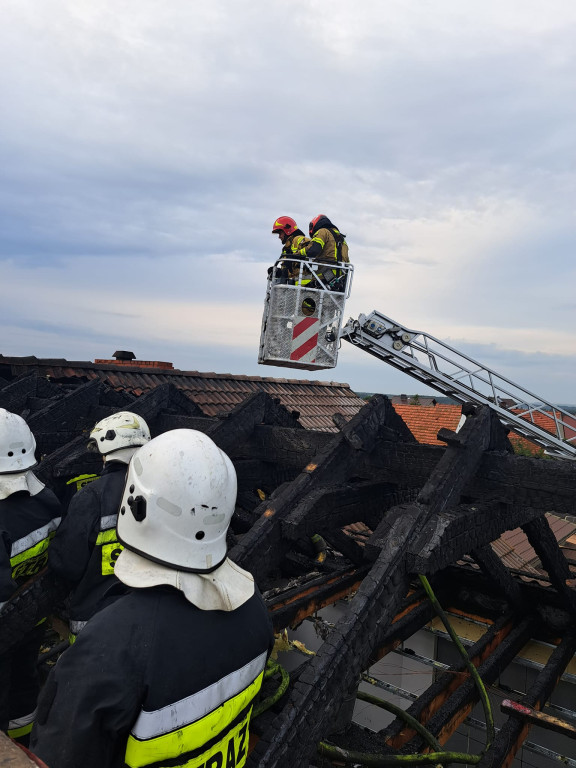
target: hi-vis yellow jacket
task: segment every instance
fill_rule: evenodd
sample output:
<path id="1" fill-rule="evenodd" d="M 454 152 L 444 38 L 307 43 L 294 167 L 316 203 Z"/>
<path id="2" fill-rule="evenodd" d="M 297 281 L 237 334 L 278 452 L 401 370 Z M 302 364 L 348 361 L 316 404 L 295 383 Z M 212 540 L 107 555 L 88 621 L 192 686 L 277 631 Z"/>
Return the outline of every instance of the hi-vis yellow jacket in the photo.
<path id="1" fill-rule="evenodd" d="M 289 270 L 288 275 L 290 278 L 294 278 L 298 277 L 300 270 L 300 264 L 296 262 L 290 262 L 289 260 L 291 256 L 298 259 L 304 258 L 300 254 L 303 248 L 310 243 L 309 239 L 299 231 L 289 236 L 283 246 L 280 258 L 285 259 Z"/>
<path id="2" fill-rule="evenodd" d="M 37 722 L 30 747 L 45 763 L 63 768 L 157 768 L 168 765 L 172 768 L 244 767 L 248 752 L 248 730 L 254 699 L 261 687 L 266 661 L 273 644 L 273 636 L 265 604 L 258 592 L 238 609 L 230 612 L 200 610 L 187 601 L 182 593 L 172 587 L 138 588 L 95 615 L 82 631 L 75 643 L 61 658 L 49 677 L 39 700 Z"/>
<path id="3" fill-rule="evenodd" d="M 339 260 L 336 240 L 331 230 L 326 228 L 320 228 L 314 235 L 299 251 L 301 257 L 306 257 L 313 261 L 329 263 L 336 261 L 349 262 L 348 249 L 348 245 L 344 239 L 341 249 L 341 257 Z M 334 230 L 339 234 L 338 230 Z"/>
<path id="4" fill-rule="evenodd" d="M 12 596 L 16 589 L 38 573 L 48 564 L 48 548 L 61 519 L 61 507 L 55 495 L 48 488 L 43 488 L 39 493 L 33 496 L 21 493 L 16 493 L 0 500 L 0 606 Z"/>

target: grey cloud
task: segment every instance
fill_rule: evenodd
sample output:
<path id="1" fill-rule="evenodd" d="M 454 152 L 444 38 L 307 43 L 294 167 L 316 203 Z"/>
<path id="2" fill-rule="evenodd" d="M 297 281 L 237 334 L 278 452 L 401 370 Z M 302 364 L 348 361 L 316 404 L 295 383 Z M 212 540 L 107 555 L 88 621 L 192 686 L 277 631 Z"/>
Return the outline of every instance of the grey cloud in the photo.
<path id="1" fill-rule="evenodd" d="M 164 9 L 151 0 L 79 4 L 58 0 L 42 11 L 28 0 L 11 7 L 0 34 L 1 95 L 4 106 L 0 196 L 0 257 L 21 264 L 29 276 L 39 266 L 52 266 L 66 285 L 69 259 L 89 259 L 99 287 L 109 280 L 127 281 L 165 297 L 260 303 L 264 286 L 255 284 L 266 263 L 277 255 L 278 244 L 268 231 L 277 214 L 292 213 L 304 229 L 310 217 L 325 209 L 347 233 L 360 278 L 369 281 L 372 266 L 420 267 L 416 286 L 401 282 L 409 306 L 411 292 L 435 278 L 438 293 L 419 300 L 433 322 L 464 325 L 572 327 L 567 285 L 573 284 L 573 223 L 576 87 L 573 41 L 576 15 L 570 5 L 553 0 L 546 11 L 520 3 L 470 2 L 466 7 L 444 0 L 435 7 L 366 1 L 361 8 L 336 0 L 329 7 L 316 0 L 296 0 L 288 5 L 242 0 L 237 3 L 177 0 Z M 520 223 L 490 244 L 465 274 L 425 251 L 426 222 L 450 221 L 453 213 L 481 220 L 484 208 L 504 211 L 509 204 L 534 213 L 529 223 Z M 204 350 L 201 364 L 217 370 L 220 353 L 243 372 L 263 373 L 249 356 L 220 348 L 214 359 Z M 336 378 L 380 380 L 363 364 L 344 361 Z M 72 329 L 54 327 L 52 339 L 76 349 Z M 420 221 L 422 235 L 400 225 Z M 551 361 L 562 372 L 570 368 L 563 359 Z M 383 287 L 373 285 L 375 299 Z"/>

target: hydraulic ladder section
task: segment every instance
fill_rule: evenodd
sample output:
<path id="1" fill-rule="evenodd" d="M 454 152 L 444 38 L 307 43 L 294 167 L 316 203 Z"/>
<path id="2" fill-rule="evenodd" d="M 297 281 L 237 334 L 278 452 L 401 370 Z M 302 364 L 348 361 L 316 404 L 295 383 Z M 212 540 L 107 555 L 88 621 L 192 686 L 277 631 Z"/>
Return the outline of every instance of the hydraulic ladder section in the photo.
<path id="1" fill-rule="evenodd" d="M 574 416 L 555 406 L 439 340 L 425 333 L 408 329 L 377 311 L 373 311 L 369 316 L 360 315 L 358 319 L 350 319 L 342 329 L 340 337 L 427 385 L 462 403 L 469 402 L 488 405 L 508 428 L 542 447 L 548 454 L 556 457 L 576 459 L 576 427 Z"/>

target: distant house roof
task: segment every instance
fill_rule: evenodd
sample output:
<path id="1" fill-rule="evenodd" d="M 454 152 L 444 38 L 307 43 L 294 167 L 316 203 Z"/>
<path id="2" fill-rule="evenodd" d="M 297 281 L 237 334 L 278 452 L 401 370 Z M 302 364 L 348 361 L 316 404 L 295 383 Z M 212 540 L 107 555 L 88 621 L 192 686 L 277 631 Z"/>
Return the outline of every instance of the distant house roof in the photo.
<path id="1" fill-rule="evenodd" d="M 138 396 L 145 393 L 166 382 L 170 382 L 196 402 L 207 416 L 215 416 L 229 411 L 249 395 L 261 390 L 278 399 L 287 409 L 299 411 L 301 424 L 308 429 L 324 431 L 338 431 L 332 420 L 333 413 L 339 412 L 348 419 L 355 415 L 366 403 L 353 392 L 348 384 L 342 383 L 189 371 L 174 369 L 171 363 L 155 361 L 121 360 L 71 361 L 63 359 L 45 359 L 33 357 L 7 357 L 0 355 L 0 377 L 9 378 L 34 371 L 56 382 L 64 382 L 73 380 L 84 381 L 99 379 L 118 391 L 126 391 Z"/>
<path id="2" fill-rule="evenodd" d="M 437 439 L 437 434 L 440 428 L 445 428 L 455 431 L 458 425 L 461 414 L 461 406 L 452 404 L 420 405 L 403 404 L 393 401 L 393 407 L 402 418 L 418 442 L 435 445 L 445 445 Z M 542 450 L 539 446 L 529 440 L 510 431 L 509 438 L 515 450 L 531 455 L 541 454 Z M 534 422 L 543 429 L 550 430 L 552 422 L 549 416 L 539 413 L 534 413 Z"/>
<path id="3" fill-rule="evenodd" d="M 426 406 L 432 406 L 436 405 L 438 401 L 435 397 L 429 396 L 415 395 L 409 396 L 405 394 L 398 395 L 389 395 L 389 398 L 393 404 L 406 404 Z"/>
<path id="4" fill-rule="evenodd" d="M 461 415 L 461 405 L 438 404 L 434 406 L 416 405 L 393 403 L 394 408 L 404 421 L 418 442 L 436 445 L 446 445 L 437 439 L 437 433 L 443 427 L 456 431 Z"/>

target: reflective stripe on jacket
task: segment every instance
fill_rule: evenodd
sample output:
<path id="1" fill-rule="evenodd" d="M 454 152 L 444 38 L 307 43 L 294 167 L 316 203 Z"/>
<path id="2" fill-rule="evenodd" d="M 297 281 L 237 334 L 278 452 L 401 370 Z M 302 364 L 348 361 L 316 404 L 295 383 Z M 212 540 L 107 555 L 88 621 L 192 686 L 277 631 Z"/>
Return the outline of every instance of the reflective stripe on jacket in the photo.
<path id="1" fill-rule="evenodd" d="M 32 496 L 23 492 L 15 493 L 0 501 L 0 601 L 7 601 L 18 587 L 45 567 L 48 560 L 48 548 L 61 519 L 61 507 L 56 497 L 48 488 L 43 488 L 39 493 Z"/>
<path id="2" fill-rule="evenodd" d="M 308 256 L 311 260 L 328 263 L 339 260 L 336 240 L 331 230 L 326 228 L 321 228 L 315 233 L 313 237 L 300 252 L 303 256 Z M 348 247 L 346 241 L 343 241 L 341 251 L 341 261 L 349 264 Z"/>
<path id="3" fill-rule="evenodd" d="M 32 736 L 31 750 L 48 764 L 64 768 L 98 768 L 143 767 L 199 768 L 204 765 L 241 768 L 246 761 L 249 719 L 253 700 L 260 687 L 265 662 L 274 641 L 266 607 L 259 592 L 234 611 L 201 611 L 186 600 L 183 594 L 171 587 L 135 589 L 95 615 L 54 667 L 40 696 L 36 726 Z"/>
<path id="4" fill-rule="evenodd" d="M 237 768 L 243 766 L 247 756 L 248 728 L 253 701 L 261 687 L 267 656 L 266 650 L 247 664 L 193 695 L 153 712 L 141 711 L 128 740 L 125 761 L 130 768 L 142 768 L 157 763 L 159 755 L 163 761 L 178 758 L 182 753 L 182 744 L 187 746 L 186 768 L 200 768 L 212 759 L 214 765 L 233 765 Z"/>

